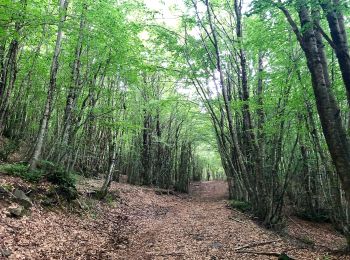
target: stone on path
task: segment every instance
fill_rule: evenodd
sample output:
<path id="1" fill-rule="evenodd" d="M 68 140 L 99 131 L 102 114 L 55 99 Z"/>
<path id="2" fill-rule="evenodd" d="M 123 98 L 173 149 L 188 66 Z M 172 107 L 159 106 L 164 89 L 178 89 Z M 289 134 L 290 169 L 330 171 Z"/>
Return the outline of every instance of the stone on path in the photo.
<path id="1" fill-rule="evenodd" d="M 14 193 L 15 201 L 19 204 L 23 206 L 27 209 L 33 206 L 33 204 L 31 200 L 22 190 L 18 189 L 16 189 Z"/>
<path id="2" fill-rule="evenodd" d="M 22 206 L 19 206 L 15 207 L 11 207 L 7 210 L 9 210 L 10 216 L 18 218 L 22 217 L 25 213 L 25 208 Z"/>

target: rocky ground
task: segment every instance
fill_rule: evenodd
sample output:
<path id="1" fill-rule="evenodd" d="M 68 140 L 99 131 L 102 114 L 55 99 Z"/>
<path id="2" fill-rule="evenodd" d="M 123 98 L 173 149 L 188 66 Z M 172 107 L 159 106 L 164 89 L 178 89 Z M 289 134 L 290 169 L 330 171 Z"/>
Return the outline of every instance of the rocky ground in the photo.
<path id="1" fill-rule="evenodd" d="M 294 259 L 350 259 L 347 255 L 334 251 L 345 246 L 345 239 L 327 224 L 317 224 L 289 218 L 288 235 L 280 235 L 262 228 L 248 216 L 235 210 L 229 209 L 225 201 L 227 190 L 224 182 L 210 182 L 196 183 L 191 186 L 191 196 L 178 194 L 168 194 L 163 191 L 114 182 L 111 188 L 112 194 L 106 201 L 101 202 L 89 197 L 94 189 L 100 186 L 101 182 L 97 180 L 83 180 L 79 186 L 81 197 L 69 206 L 63 204 L 48 208 L 43 206 L 39 199 L 34 199 L 34 190 L 46 190 L 48 184 L 43 183 L 34 187 L 17 178 L 1 175 L 0 182 L 1 187 L 21 188 L 31 198 L 33 204 L 23 217 L 16 217 L 8 210 L 19 205 L 4 200 L 0 201 L 0 254 L 9 259 L 275 259 L 283 252 Z"/>

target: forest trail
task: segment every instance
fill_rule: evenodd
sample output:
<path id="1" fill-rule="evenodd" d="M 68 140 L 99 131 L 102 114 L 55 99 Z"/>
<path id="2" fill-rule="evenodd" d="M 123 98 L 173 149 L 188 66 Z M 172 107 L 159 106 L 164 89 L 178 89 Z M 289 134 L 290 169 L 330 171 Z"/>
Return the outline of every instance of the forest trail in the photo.
<path id="1" fill-rule="evenodd" d="M 288 237 L 282 237 L 271 231 L 266 230 L 251 220 L 249 216 L 227 207 L 227 190 L 225 182 L 209 182 L 195 183 L 191 185 L 191 195 L 177 194 L 178 195 L 157 194 L 157 189 L 133 186 L 125 183 L 113 183 L 111 189 L 112 198 L 104 202 L 88 198 L 89 192 L 102 184 L 100 180 L 84 180 L 78 187 L 81 194 L 81 203 L 86 205 L 88 210 L 80 216 L 73 212 L 55 210 L 51 211 L 43 208 L 37 203 L 33 208 L 31 214 L 20 219 L 7 218 L 1 209 L 0 222 L 0 243 L 10 249 L 12 253 L 9 259 L 125 259 L 129 260 L 188 259 L 277 259 L 277 257 L 247 253 L 237 252 L 237 248 L 260 243 L 269 242 L 268 244 L 243 249 L 249 251 L 275 253 L 286 252 L 295 259 L 348 259 L 344 256 L 321 258 L 331 249 L 338 248 L 345 243 L 344 239 L 339 235 L 328 225 L 297 221 L 289 227 L 290 233 L 302 238 L 306 233 L 314 242 L 312 246 Z M 13 178 L 5 177 L 0 182 L 14 182 Z M 19 186 L 28 189 L 22 181 L 15 179 Z"/>
<path id="2" fill-rule="evenodd" d="M 243 213 L 228 208 L 225 200 L 228 196 L 227 182 L 222 181 L 211 181 L 207 182 L 200 182 L 191 184 L 189 197 L 162 196 L 162 200 L 157 200 L 155 208 L 157 213 L 151 217 L 140 221 L 139 232 L 131 237 L 130 247 L 126 249 L 119 259 L 216 259 L 276 259 L 278 257 L 238 252 L 238 248 L 257 243 L 269 242 L 265 245 L 247 248 L 249 252 L 272 253 L 280 253 L 285 252 L 297 259 L 316 259 L 320 256 L 319 252 L 297 242 L 293 243 L 281 238 L 275 233 L 262 228 L 252 221 Z M 338 238 L 330 236 L 327 242 L 327 237 L 323 237 L 325 243 L 339 242 Z"/>

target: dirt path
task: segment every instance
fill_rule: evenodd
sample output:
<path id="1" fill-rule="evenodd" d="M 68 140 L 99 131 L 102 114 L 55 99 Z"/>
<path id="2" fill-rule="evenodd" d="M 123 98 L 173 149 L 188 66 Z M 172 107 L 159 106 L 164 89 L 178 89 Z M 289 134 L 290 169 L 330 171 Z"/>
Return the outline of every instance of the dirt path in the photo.
<path id="1" fill-rule="evenodd" d="M 185 195 L 156 195 L 154 189 L 118 183 L 112 183 L 111 191 L 115 199 L 104 202 L 81 197 L 81 202 L 89 209 L 80 216 L 75 213 L 57 210 L 51 211 L 41 207 L 39 203 L 35 204 L 30 214 L 21 219 L 8 218 L 3 207 L 0 212 L 0 248 L 8 248 L 12 253 L 8 259 L 121 259 L 126 260 L 171 259 L 277 259 L 276 257 L 236 252 L 236 248 L 258 242 L 279 241 L 266 245 L 246 249 L 257 252 L 273 252 L 278 253 L 285 252 L 296 259 L 350 259 L 346 256 L 329 257 L 323 258 L 327 254 L 328 248 L 339 248 L 345 243 L 344 238 L 335 232 L 329 225 L 298 221 L 289 227 L 291 233 L 306 240 L 305 236 L 314 240 L 313 245 L 307 245 L 286 237 L 282 238 L 272 232 L 260 227 L 243 213 L 226 208 L 227 188 L 225 182 L 204 182 L 191 185 L 191 196 Z M 86 180 L 79 188 L 82 194 L 101 186 L 101 181 Z M 0 182 L 13 182 L 19 180 L 3 179 Z M 20 183 L 21 187 L 25 186 L 24 182 Z"/>
<path id="2" fill-rule="evenodd" d="M 229 195 L 228 192 L 228 187 L 226 182 L 224 181 L 208 181 L 204 182 L 196 182 L 191 184 L 190 187 L 190 193 L 191 197 L 200 201 L 213 201 L 211 202 L 218 201 L 227 200 Z"/>
<path id="3" fill-rule="evenodd" d="M 224 200 L 228 197 L 226 182 L 205 182 L 192 185 L 191 189 L 192 197 L 180 199 L 175 197 L 164 196 L 156 202 L 153 202 L 156 208 L 162 209 L 159 214 L 151 218 L 142 219 L 138 220 L 138 232 L 131 237 L 130 246 L 122 252 L 120 259 L 235 259 L 278 259 L 275 257 L 253 254 L 237 253 L 235 249 L 242 246 L 258 242 L 271 241 L 279 241 L 263 246 L 250 248 L 249 251 L 276 253 L 286 252 L 297 259 L 315 259 L 324 254 L 307 247 L 303 248 L 297 243 L 286 242 L 277 235 L 260 227 L 249 219 L 242 213 L 228 209 Z"/>

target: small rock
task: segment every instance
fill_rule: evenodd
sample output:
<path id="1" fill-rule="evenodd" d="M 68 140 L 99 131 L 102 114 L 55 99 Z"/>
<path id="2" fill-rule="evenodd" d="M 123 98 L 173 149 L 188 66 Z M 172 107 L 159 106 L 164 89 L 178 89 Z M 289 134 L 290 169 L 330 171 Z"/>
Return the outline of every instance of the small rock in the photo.
<path id="1" fill-rule="evenodd" d="M 15 197 L 17 203 L 18 203 L 26 208 L 29 208 L 33 206 L 31 199 L 27 196 L 26 195 L 22 190 L 16 189 L 14 193 L 14 197 Z"/>
<path id="2" fill-rule="evenodd" d="M 204 236 L 201 234 L 196 234 L 192 237 L 197 241 L 203 241 L 204 240 Z"/>
<path id="3" fill-rule="evenodd" d="M 57 204 L 58 202 L 56 198 L 53 198 L 48 197 L 44 198 L 41 202 L 41 205 L 45 207 L 49 207 Z"/>
<path id="4" fill-rule="evenodd" d="M 120 244 L 116 246 L 117 249 L 121 249 L 122 250 L 127 248 L 127 246 L 123 244 Z"/>
<path id="5" fill-rule="evenodd" d="M 1 252 L 0 256 L 7 257 L 9 257 L 12 253 L 10 249 L 4 248 L 0 248 L 0 254 Z"/>
<path id="6" fill-rule="evenodd" d="M 219 249 L 223 247 L 223 244 L 217 241 L 213 241 L 215 242 L 211 243 L 210 247 L 214 249 Z"/>
<path id="7" fill-rule="evenodd" d="M 76 199 L 72 201 L 71 204 L 72 206 L 73 204 L 73 207 L 82 209 L 83 210 L 87 210 L 89 209 L 88 205 L 84 202 L 77 199 Z"/>
<path id="8" fill-rule="evenodd" d="M 19 218 L 23 216 L 25 212 L 25 208 L 23 206 L 19 206 L 17 207 L 12 207 L 8 209 L 10 214 L 10 216 L 14 217 Z"/>

